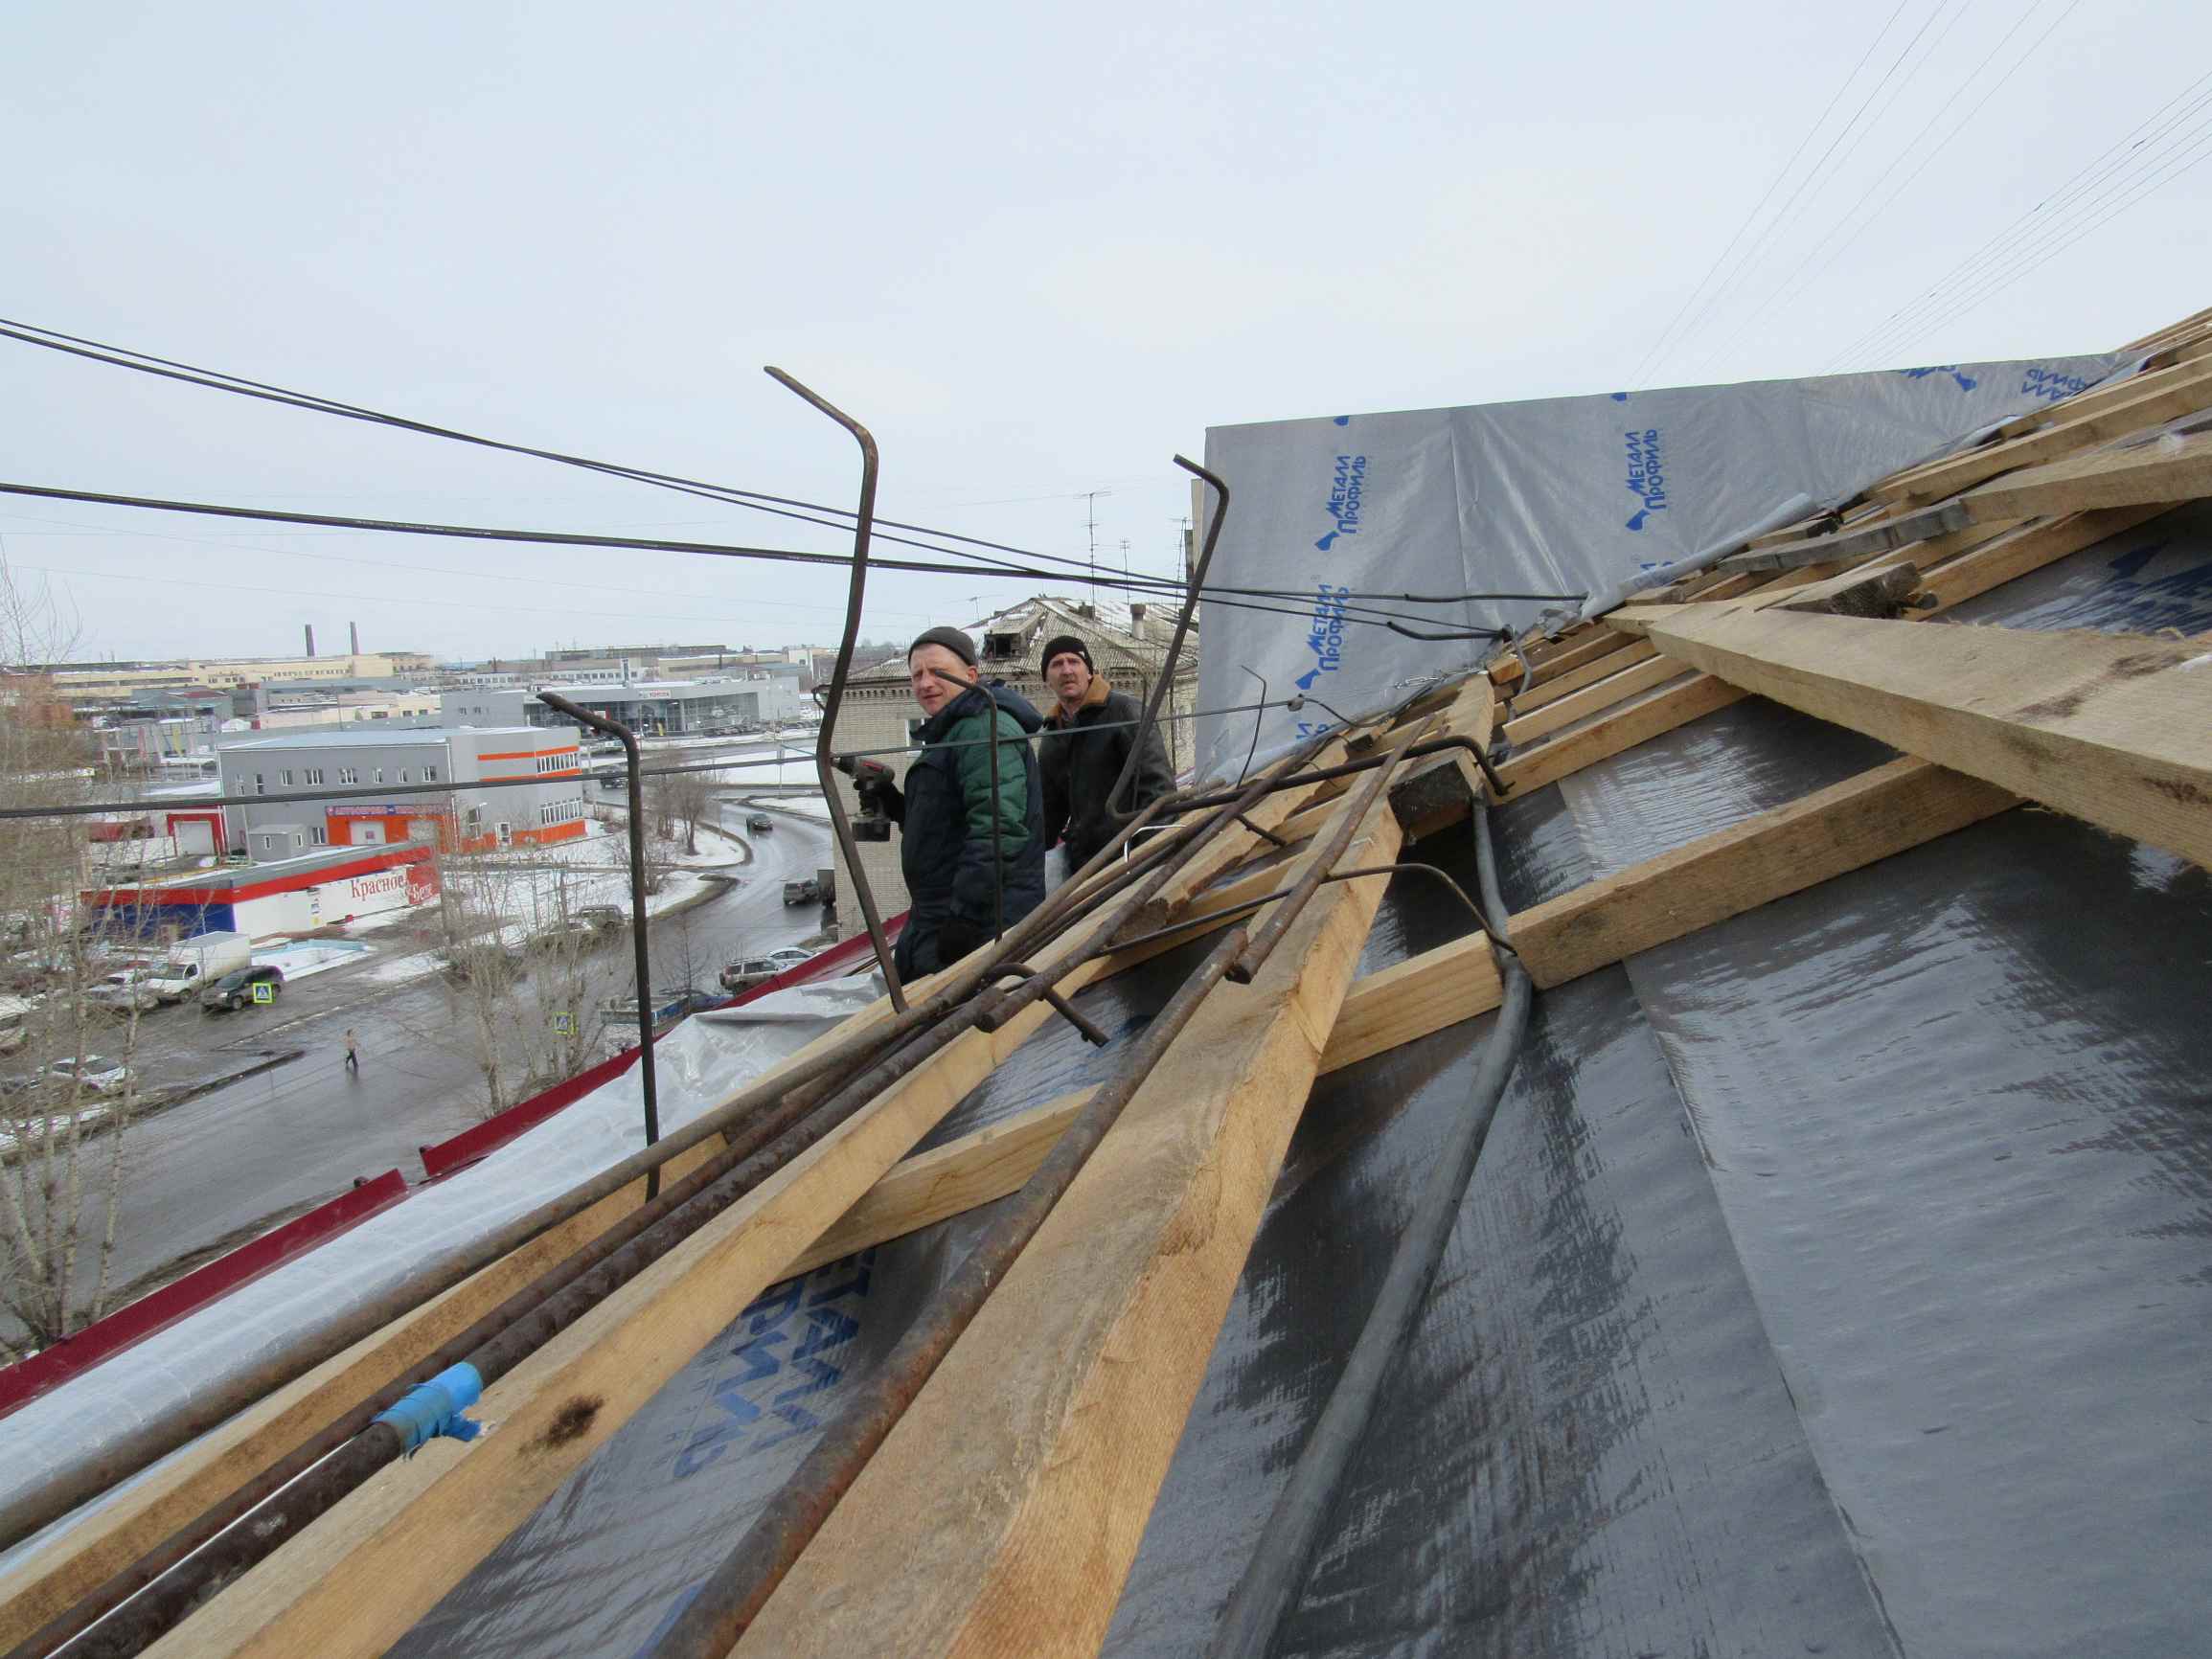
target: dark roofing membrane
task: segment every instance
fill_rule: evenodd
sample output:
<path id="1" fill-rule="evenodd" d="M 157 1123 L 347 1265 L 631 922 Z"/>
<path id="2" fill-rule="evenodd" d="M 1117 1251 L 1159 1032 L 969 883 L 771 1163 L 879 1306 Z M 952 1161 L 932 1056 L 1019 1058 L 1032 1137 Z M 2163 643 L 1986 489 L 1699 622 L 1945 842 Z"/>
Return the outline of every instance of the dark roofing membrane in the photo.
<path id="1" fill-rule="evenodd" d="M 2174 1655 L 2212 1646 L 2212 879 L 2179 859 L 2047 811 L 2021 808 L 1539 995 L 1529 1037 L 1418 1330 L 1399 1362 L 1277 1652 L 1287 1656 Z M 985 1209 L 773 1289 L 726 1330 L 394 1651 L 406 1655 L 632 1654 L 652 1640 L 989 1219 Z M 1322 1079 L 1298 1132 L 1105 1645 L 1118 1658 L 1199 1653 L 1362 1319 L 1427 1158 L 1461 1109 L 1487 1015 Z M 1881 762 L 1881 745 L 1753 698 L 1507 806 L 1495 817 L 1507 899 L 1516 910 Z M 2173 512 L 1951 613 L 1961 623 L 2199 633 L 2212 628 L 2212 511 Z M 1056 1021 L 930 1137 L 942 1141 L 1108 1072 Z M 1385 966 L 1465 929 L 1429 889 L 1401 877 L 1385 898 L 1364 966 Z M 1196 956 L 1192 948 L 1086 992 L 1082 1002 L 1125 1042 Z M 1419 849 L 1472 885 L 1471 836 L 1452 830 Z"/>

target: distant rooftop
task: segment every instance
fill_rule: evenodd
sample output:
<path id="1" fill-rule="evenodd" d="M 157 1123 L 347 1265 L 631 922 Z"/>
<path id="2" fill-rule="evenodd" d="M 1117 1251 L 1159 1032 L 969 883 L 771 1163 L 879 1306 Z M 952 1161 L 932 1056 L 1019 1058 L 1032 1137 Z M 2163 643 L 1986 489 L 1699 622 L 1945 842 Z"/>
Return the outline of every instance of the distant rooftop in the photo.
<path id="1" fill-rule="evenodd" d="M 217 744 L 220 753 L 254 750 L 350 747 L 412 746 L 442 740 L 464 732 L 475 738 L 493 733 L 511 733 L 535 739 L 543 736 L 541 729 L 523 725 L 456 728 L 437 726 L 400 726 L 395 729 L 382 722 L 363 728 L 359 725 L 336 729 L 252 736 Z"/>

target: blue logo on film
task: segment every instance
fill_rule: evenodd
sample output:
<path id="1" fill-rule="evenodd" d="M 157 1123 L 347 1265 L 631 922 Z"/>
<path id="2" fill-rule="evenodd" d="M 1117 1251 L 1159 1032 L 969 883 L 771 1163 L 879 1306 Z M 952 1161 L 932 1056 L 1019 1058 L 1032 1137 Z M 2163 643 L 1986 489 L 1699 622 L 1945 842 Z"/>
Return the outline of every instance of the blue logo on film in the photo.
<path id="1" fill-rule="evenodd" d="M 1905 377 L 1917 379 L 1935 375 L 1949 375 L 1956 383 L 1961 392 L 1971 392 L 1976 388 L 1977 380 L 1962 373 L 1957 364 L 1945 364 L 1900 371 Z"/>
<path id="2" fill-rule="evenodd" d="M 1321 673 L 1337 671 L 1341 665 L 1350 588 L 1325 583 L 1318 583 L 1306 644 L 1316 657 L 1315 667 L 1294 680 L 1301 691 L 1310 691 Z"/>
<path id="3" fill-rule="evenodd" d="M 1328 552 L 1339 535 L 1357 534 L 1360 524 L 1368 457 L 1339 454 L 1335 459 L 1334 470 L 1325 509 L 1336 526 L 1314 544 L 1319 551 Z"/>
<path id="4" fill-rule="evenodd" d="M 686 1437 L 672 1465 L 674 1477 L 687 1478 L 719 1460 L 731 1447 L 746 1442 L 754 1452 L 820 1428 L 823 1420 L 814 1398 L 835 1387 L 843 1376 L 843 1362 L 830 1357 L 857 1335 L 860 1326 L 853 1307 L 868 1295 L 876 1252 L 874 1247 L 767 1290 L 743 1311 L 733 1342 L 718 1366 L 693 1383 L 706 1396 L 698 1410 L 705 1420 Z"/>
<path id="5" fill-rule="evenodd" d="M 1642 532 L 1650 513 L 1666 510 L 1669 505 L 1664 481 L 1664 461 L 1660 430 L 1654 427 L 1639 432 L 1631 430 L 1625 432 L 1628 489 L 1638 497 L 1642 505 L 1625 524 L 1630 531 Z"/>
<path id="6" fill-rule="evenodd" d="M 2037 366 L 2031 366 L 2024 372 L 2020 393 L 2048 401 L 2055 402 L 2087 390 L 2090 383 L 2087 378 L 2059 373 Z"/>

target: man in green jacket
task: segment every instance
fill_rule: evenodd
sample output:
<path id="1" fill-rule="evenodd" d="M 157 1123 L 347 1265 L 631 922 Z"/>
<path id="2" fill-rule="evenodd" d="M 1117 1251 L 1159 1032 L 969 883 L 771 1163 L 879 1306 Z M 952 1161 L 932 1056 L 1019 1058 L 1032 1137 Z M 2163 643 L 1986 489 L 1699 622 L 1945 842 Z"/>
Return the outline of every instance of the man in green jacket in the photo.
<path id="1" fill-rule="evenodd" d="M 908 653 L 911 689 L 926 718 L 919 733 L 924 747 L 905 774 L 903 791 L 887 780 L 858 780 L 855 786 L 902 827 L 901 868 L 911 904 L 895 957 L 902 978 L 949 966 L 1028 914 L 1044 897 L 1041 784 L 1027 736 L 1042 728 L 1042 717 L 1022 696 L 1001 683 L 980 684 L 975 648 L 964 630 L 941 625 L 919 635 Z M 997 792 L 992 790 L 992 733 L 997 750 Z"/>

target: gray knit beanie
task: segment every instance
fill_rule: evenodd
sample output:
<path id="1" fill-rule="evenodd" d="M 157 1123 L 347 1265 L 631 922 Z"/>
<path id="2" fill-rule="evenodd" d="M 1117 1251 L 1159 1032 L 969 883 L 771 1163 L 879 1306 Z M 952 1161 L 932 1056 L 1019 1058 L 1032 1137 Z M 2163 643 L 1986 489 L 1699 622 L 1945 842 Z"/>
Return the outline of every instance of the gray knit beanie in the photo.
<path id="1" fill-rule="evenodd" d="M 977 666 L 978 658 L 973 642 L 965 630 L 949 625 L 930 627 L 918 636 L 909 647 L 907 655 L 910 660 L 915 651 L 926 645 L 934 644 L 948 649 L 971 669 Z"/>

